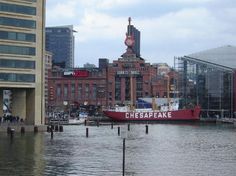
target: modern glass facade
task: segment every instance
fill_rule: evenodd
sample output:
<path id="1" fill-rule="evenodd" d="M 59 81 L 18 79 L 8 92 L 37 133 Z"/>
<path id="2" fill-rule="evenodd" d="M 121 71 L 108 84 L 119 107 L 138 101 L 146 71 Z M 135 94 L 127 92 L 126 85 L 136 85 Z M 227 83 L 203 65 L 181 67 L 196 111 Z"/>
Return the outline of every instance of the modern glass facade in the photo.
<path id="1" fill-rule="evenodd" d="M 178 64 L 176 68 L 179 72 L 181 78 L 176 82 L 179 91 L 179 95 L 182 100 L 182 107 L 192 106 L 197 104 L 201 106 L 202 110 L 202 117 L 218 118 L 221 117 L 233 117 L 233 95 L 234 97 L 233 88 L 233 78 L 234 73 L 232 69 L 212 63 L 202 62 L 198 60 L 187 57 L 180 57 L 182 58 L 177 58 Z"/>
<path id="2" fill-rule="evenodd" d="M 35 82 L 35 75 L 29 74 L 24 74 L 8 73 L 0 73 L 0 81 L 13 82 L 33 82 L 31 83 Z"/>
<path id="3" fill-rule="evenodd" d="M 36 15 L 36 8 L 34 7 L 19 5 L 13 4 L 9 4 L 0 2 L 0 11 L 9 12 L 22 14 L 35 15 Z"/>
<path id="4" fill-rule="evenodd" d="M 33 47 L 18 46 L 6 45 L 0 45 L 0 53 L 9 54 L 27 55 L 29 55 L 34 56 L 36 53 L 36 49 Z"/>
<path id="5" fill-rule="evenodd" d="M 4 59 L 0 59 L 0 68 L 18 68 L 31 69 L 35 69 L 35 61 L 31 61 L 19 60 L 14 60 Z"/>
<path id="6" fill-rule="evenodd" d="M 19 19 L 6 17 L 0 17 L 0 25 L 12 26 L 15 27 L 30 28 L 35 29 L 36 27 L 36 21 L 32 20 Z"/>
<path id="7" fill-rule="evenodd" d="M 9 40 L 23 41 L 30 42 L 36 42 L 36 36 L 35 34 L 31 34 L 18 32 L 2 31 L 0 31 L 0 39 Z"/>
<path id="8" fill-rule="evenodd" d="M 53 59 L 53 64 L 58 65 L 64 68 L 69 68 L 73 67 L 74 63 L 74 38 L 73 34 L 74 30 L 73 31 L 73 26 L 62 26 L 60 27 L 47 27 L 46 30 L 46 50 L 52 52 L 50 53 L 53 53 L 52 61 Z"/>

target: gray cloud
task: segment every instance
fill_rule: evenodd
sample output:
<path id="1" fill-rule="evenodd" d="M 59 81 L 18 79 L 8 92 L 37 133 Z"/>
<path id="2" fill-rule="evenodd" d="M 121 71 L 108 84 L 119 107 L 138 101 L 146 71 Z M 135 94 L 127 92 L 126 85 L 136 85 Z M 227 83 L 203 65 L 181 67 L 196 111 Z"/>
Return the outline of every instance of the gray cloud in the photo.
<path id="1" fill-rule="evenodd" d="M 76 35 L 76 64 L 81 66 L 88 61 L 92 63 L 97 64 L 98 57 L 107 57 L 111 60 L 116 59 L 124 52 L 125 48 L 123 41 L 124 39 L 128 16 L 132 16 L 134 25 L 141 31 L 141 54 L 147 61 L 152 63 L 163 62 L 173 65 L 173 56 L 180 56 L 227 44 L 236 45 L 236 33 L 235 29 L 236 19 L 236 3 L 232 0 L 165 0 L 158 1 L 154 0 L 145 1 L 139 0 L 82 0 L 51 0 L 47 2 L 47 25 L 62 25 L 70 23 L 74 25 L 78 32 Z"/>

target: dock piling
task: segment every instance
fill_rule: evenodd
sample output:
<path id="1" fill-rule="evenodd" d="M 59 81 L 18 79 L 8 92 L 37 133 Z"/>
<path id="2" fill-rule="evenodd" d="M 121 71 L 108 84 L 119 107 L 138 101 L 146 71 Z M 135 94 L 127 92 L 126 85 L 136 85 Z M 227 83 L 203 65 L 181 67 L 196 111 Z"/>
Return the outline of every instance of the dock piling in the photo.
<path id="1" fill-rule="evenodd" d="M 10 134 L 11 132 L 11 128 L 9 127 L 7 127 L 7 134 Z"/>
<path id="2" fill-rule="evenodd" d="M 51 139 L 53 139 L 53 130 L 52 126 L 50 130 L 51 134 Z"/>
<path id="3" fill-rule="evenodd" d="M 120 136 L 120 127 L 118 125 L 118 136 Z"/>
<path id="4" fill-rule="evenodd" d="M 24 134 L 25 132 L 25 127 L 21 127 L 21 134 Z"/>
<path id="5" fill-rule="evenodd" d="M 13 139 L 15 130 L 13 129 L 10 130 L 10 135 L 11 139 Z"/>
<path id="6" fill-rule="evenodd" d="M 148 134 L 148 125 L 146 125 L 146 134 Z"/>
<path id="7" fill-rule="evenodd" d="M 123 176 L 125 176 L 125 138 L 123 138 L 123 165 L 122 169 L 123 173 Z"/>
<path id="8" fill-rule="evenodd" d="M 87 127 L 86 129 L 86 137 L 88 138 L 89 133 L 89 129 Z"/>
<path id="9" fill-rule="evenodd" d="M 63 126 L 61 124 L 59 127 L 59 132 L 63 132 Z"/>
<path id="10" fill-rule="evenodd" d="M 38 127 L 36 126 L 34 126 L 34 133 L 38 133 Z"/>
<path id="11" fill-rule="evenodd" d="M 56 125 L 55 128 L 55 132 L 58 132 L 59 128 L 58 130 L 58 125 Z"/>

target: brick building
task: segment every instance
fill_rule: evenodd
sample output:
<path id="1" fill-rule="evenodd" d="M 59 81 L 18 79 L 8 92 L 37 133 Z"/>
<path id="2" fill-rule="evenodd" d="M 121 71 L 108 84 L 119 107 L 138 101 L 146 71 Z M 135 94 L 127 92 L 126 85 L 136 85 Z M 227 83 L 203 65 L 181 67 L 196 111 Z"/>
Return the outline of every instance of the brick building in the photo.
<path id="1" fill-rule="evenodd" d="M 54 67 L 51 74 L 49 77 L 49 107 L 62 109 L 65 108 L 65 104 L 70 106 L 79 105 L 109 106 L 114 106 L 118 104 L 135 105 L 136 100 L 139 98 L 150 97 L 167 97 L 167 87 L 173 88 L 174 81 L 173 77 L 176 76 L 172 71 L 168 72 L 168 78 L 166 73 L 163 75 L 157 73 L 163 73 L 163 71 L 158 71 L 158 65 L 151 65 L 150 63 L 146 63 L 144 59 L 138 55 L 134 49 L 135 39 L 133 33 L 129 33 L 129 26 L 132 26 L 129 19 L 128 31 L 126 35 L 125 43 L 127 47 L 126 51 L 122 55 L 121 57 L 111 63 L 110 64 L 108 59 L 104 58 L 99 59 L 99 68 L 76 68 L 68 70 L 62 69 L 58 67 Z"/>
<path id="2" fill-rule="evenodd" d="M 54 67 L 51 72 L 51 76 L 49 78 L 49 112 L 51 109 L 58 110 L 62 110 L 67 107 L 65 105 L 70 107 L 82 105 L 96 105 L 101 106 L 99 105 L 106 106 L 106 70 L 97 68 L 85 69 L 82 68 L 78 69 L 72 69 L 68 70 L 62 69 L 58 67 Z"/>

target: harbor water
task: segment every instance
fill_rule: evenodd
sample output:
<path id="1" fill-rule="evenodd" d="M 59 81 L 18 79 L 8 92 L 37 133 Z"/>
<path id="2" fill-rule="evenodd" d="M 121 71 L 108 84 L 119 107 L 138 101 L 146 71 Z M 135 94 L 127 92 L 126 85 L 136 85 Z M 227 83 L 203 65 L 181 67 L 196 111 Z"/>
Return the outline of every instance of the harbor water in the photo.
<path id="1" fill-rule="evenodd" d="M 211 124 L 207 125 L 191 124 L 148 124 L 148 135 L 145 131 L 146 124 L 130 124 L 130 131 L 127 130 L 127 124 L 120 125 L 121 133 L 119 137 L 117 131 L 118 125 L 114 125 L 113 130 L 110 125 L 97 127 L 98 126 L 64 126 L 64 132 L 55 132 L 52 140 L 50 133 L 24 133 L 26 134 L 15 133 L 12 139 L 5 133 L 0 133 L 0 176 L 8 175 L 13 176 L 57 175 L 90 176 L 122 176 L 122 164 L 123 138 L 126 138 L 125 176 L 130 176 L 226 176 L 235 176 L 236 172 L 236 128 L 229 125 L 219 125 Z M 86 128 L 89 128 L 89 136 L 86 138 Z"/>

